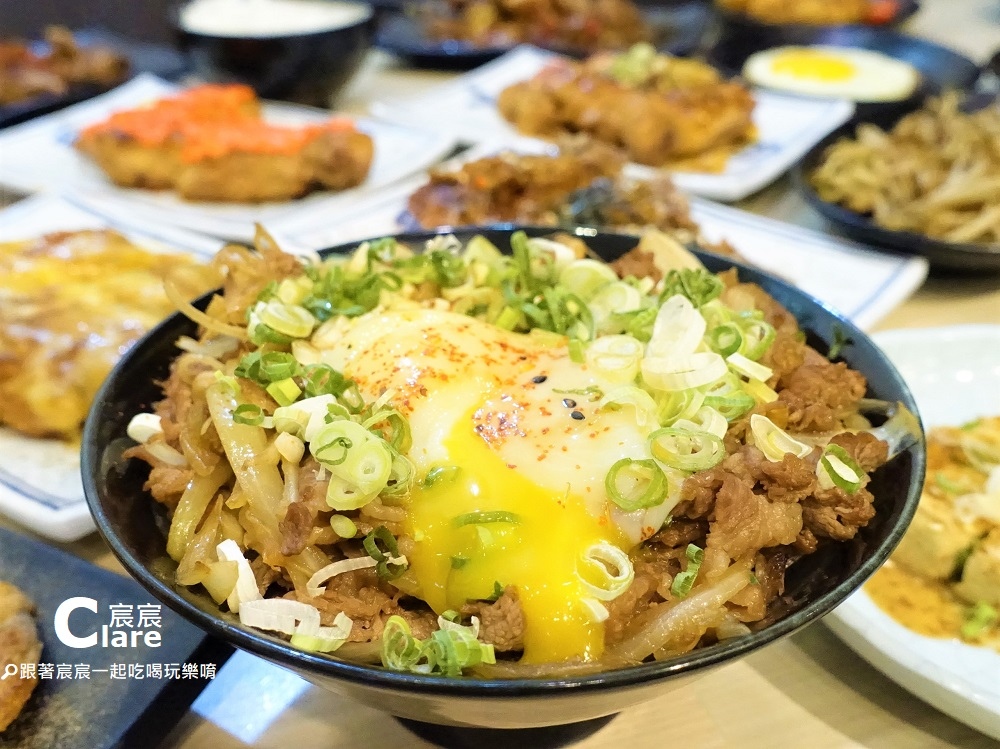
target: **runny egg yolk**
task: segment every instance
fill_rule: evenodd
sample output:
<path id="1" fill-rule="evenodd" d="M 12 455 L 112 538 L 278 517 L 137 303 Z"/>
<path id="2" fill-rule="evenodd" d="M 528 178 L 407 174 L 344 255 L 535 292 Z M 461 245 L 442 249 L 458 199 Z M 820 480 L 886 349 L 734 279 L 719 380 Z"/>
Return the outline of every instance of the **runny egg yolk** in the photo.
<path id="1" fill-rule="evenodd" d="M 540 663 L 579 657 L 587 660 L 601 656 L 603 649 L 603 626 L 594 621 L 592 612 L 581 602 L 589 595 L 580 573 L 584 554 L 592 544 L 619 540 L 608 516 L 593 517 L 582 499 L 568 491 L 560 493 L 542 487 L 511 468 L 475 433 L 471 416 L 456 426 L 444 442 L 451 465 L 460 467 L 456 476 L 442 478 L 427 488 L 416 488 L 408 502 L 410 534 L 417 541 L 410 562 L 424 599 L 436 611 L 461 608 L 467 601 L 489 599 L 501 587 L 515 585 L 526 623 L 523 662 Z"/>
<path id="2" fill-rule="evenodd" d="M 807 49 L 791 49 L 778 54 L 771 63 L 772 72 L 786 74 L 795 78 L 831 82 L 849 80 L 857 74 L 854 65 L 840 57 L 817 50 Z"/>
<path id="3" fill-rule="evenodd" d="M 626 514 L 608 500 L 604 480 L 612 464 L 622 457 L 646 458 L 648 427 L 641 430 L 631 409 L 603 410 L 587 393 L 616 387 L 585 365 L 571 362 L 565 345 L 545 345 L 532 336 L 513 333 L 448 311 L 403 309 L 372 312 L 355 319 L 327 342 L 318 334 L 312 342 L 322 349 L 322 360 L 354 379 L 367 401 L 387 394 L 411 426 L 412 444 L 407 455 L 416 468 L 416 483 L 406 499 L 406 534 L 414 542 L 407 547 L 409 589 L 439 613 L 494 596 L 496 584 L 515 587 L 524 618 L 524 661 L 537 663 L 599 657 L 603 647 L 603 627 L 585 601 L 592 595 L 582 577 L 594 569 L 584 556 L 593 545 L 604 541 L 627 552 L 662 523 L 662 516 L 649 520 L 642 510 Z M 425 487 L 423 481 L 435 469 L 446 469 L 443 476 Z"/>

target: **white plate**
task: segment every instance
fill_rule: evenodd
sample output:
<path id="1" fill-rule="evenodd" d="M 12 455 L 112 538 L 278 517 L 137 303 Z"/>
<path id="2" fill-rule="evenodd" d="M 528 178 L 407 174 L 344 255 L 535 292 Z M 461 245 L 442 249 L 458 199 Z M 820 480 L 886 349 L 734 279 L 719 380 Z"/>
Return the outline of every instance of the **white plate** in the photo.
<path id="1" fill-rule="evenodd" d="M 762 268 L 783 277 L 840 312 L 863 328 L 869 328 L 909 296 L 924 281 L 928 268 L 926 259 L 879 253 L 854 243 L 701 199 L 692 199 L 691 205 L 692 216 L 710 241 L 728 239 L 748 260 Z M 414 177 L 368 197 L 356 207 L 353 218 L 299 224 L 289 229 L 287 235 L 298 244 L 317 249 L 364 238 L 407 230 L 398 220 L 406 208 L 408 196 L 427 180 L 425 176 Z M 471 150 L 448 164 L 453 165 L 496 151 L 494 146 L 482 146 Z"/>
<path id="2" fill-rule="evenodd" d="M 0 426 L 0 512 L 39 534 L 58 541 L 72 541 L 88 533 L 95 527 L 83 496 L 79 460 L 79 446 L 58 440 L 29 438 Z M 152 250 L 186 251 L 208 258 L 219 248 L 219 241 L 168 227 L 145 224 L 140 231 L 132 222 L 113 222 L 77 207 L 56 196 L 38 195 L 0 211 L 0 241 L 30 238 L 53 232 L 103 228 L 114 228 L 145 248 Z"/>
<path id="3" fill-rule="evenodd" d="M 60 191 L 75 201 L 110 216 L 128 215 L 232 239 L 252 239 L 254 221 L 266 222 L 273 230 L 280 231 L 283 223 L 309 212 L 328 214 L 348 210 L 352 201 L 365 192 L 382 187 L 421 170 L 439 160 L 454 147 L 454 137 L 435 129 L 423 131 L 412 127 L 362 119 L 355 120 L 359 129 L 373 136 L 376 153 L 367 180 L 359 187 L 339 192 L 317 192 L 299 200 L 259 204 L 218 203 L 186 201 L 169 192 L 114 187 L 97 166 L 75 151 L 71 144 L 82 127 L 105 119 L 111 112 L 131 108 L 177 92 L 180 88 L 150 75 L 142 75 L 106 94 L 0 132 L 0 184 L 23 192 Z M 331 112 L 289 104 L 265 103 L 263 113 L 268 120 L 279 124 L 298 125 L 321 122 L 331 117 Z"/>
<path id="4" fill-rule="evenodd" d="M 824 619 L 825 623 L 856 652 L 902 686 L 950 716 L 1000 740 L 1000 653 L 990 649 L 973 647 L 958 640 L 930 638 L 912 632 L 881 611 L 862 588 Z M 960 424 L 981 416 L 1000 415 L 1000 325 L 971 325 L 937 328 L 896 330 L 876 334 L 873 338 L 895 364 L 912 391 L 926 427 Z"/>
<path id="5" fill-rule="evenodd" d="M 854 112 L 854 104 L 848 101 L 814 99 L 754 90 L 755 106 L 753 118 L 758 129 L 759 141 L 730 158 L 725 170 L 719 174 L 680 172 L 673 174 L 676 184 L 687 191 L 722 201 L 739 200 L 761 189 L 785 172 L 822 138 L 848 120 Z M 386 120 L 450 132 L 461 140 L 474 143 L 486 141 L 505 144 L 537 143 L 537 139 L 521 135 L 503 119 L 496 107 L 496 98 L 505 87 L 533 76 L 558 55 L 528 46 L 522 46 L 475 70 L 419 96 L 397 101 L 374 103 L 372 112 Z M 633 165 L 629 169 L 640 176 L 655 171 L 649 167 Z"/>

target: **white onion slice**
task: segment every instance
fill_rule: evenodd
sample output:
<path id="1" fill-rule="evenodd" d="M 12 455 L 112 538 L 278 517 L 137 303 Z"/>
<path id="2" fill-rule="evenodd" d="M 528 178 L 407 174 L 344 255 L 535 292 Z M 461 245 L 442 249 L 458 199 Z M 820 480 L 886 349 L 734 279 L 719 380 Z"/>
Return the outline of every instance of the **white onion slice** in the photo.
<path id="1" fill-rule="evenodd" d="M 729 366 L 738 373 L 751 379 L 759 380 L 765 383 L 773 374 L 773 370 L 750 359 L 739 353 L 733 353 L 726 360 Z"/>
<path id="2" fill-rule="evenodd" d="M 231 611 L 238 614 L 242 604 L 252 601 L 260 600 L 261 597 L 254 574 L 248 562 L 236 542 L 230 538 L 217 545 L 217 554 L 219 561 L 229 561 L 237 563 L 237 579 L 233 590 L 227 598 L 227 602 Z"/>
<path id="3" fill-rule="evenodd" d="M 646 383 L 654 389 L 669 391 L 683 390 L 710 384 L 724 376 L 728 370 L 725 360 L 718 354 L 711 352 L 700 352 L 681 357 L 646 357 L 641 364 L 642 375 Z"/>
<path id="4" fill-rule="evenodd" d="M 687 297 L 676 293 L 662 304 L 655 319 L 650 340 L 647 346 L 646 355 L 659 357 L 682 356 L 694 353 L 704 337 L 707 325 L 705 320 Z"/>
<path id="5" fill-rule="evenodd" d="M 768 418 L 759 414 L 753 414 L 750 419 L 750 424 L 755 444 L 771 462 L 780 462 L 786 453 L 791 453 L 803 459 L 813 451 L 813 446 L 797 440 L 778 427 Z"/>
<path id="6" fill-rule="evenodd" d="M 325 589 L 325 583 L 337 575 L 356 570 L 375 567 L 378 563 L 376 559 L 369 556 L 341 560 L 330 563 L 319 570 L 308 580 L 306 587 L 308 594 L 313 597 L 321 596 Z M 388 562 L 395 565 L 407 565 L 407 560 L 405 556 L 391 557 Z"/>

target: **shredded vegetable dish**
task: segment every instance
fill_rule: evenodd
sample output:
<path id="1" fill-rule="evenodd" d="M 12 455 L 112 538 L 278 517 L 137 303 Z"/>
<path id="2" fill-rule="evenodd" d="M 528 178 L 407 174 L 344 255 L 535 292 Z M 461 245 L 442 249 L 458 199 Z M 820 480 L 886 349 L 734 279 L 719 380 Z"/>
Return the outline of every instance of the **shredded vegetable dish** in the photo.
<path id="1" fill-rule="evenodd" d="M 875 514 L 869 474 L 887 459 L 895 418 L 874 429 L 864 416 L 864 376 L 808 347 L 793 317 L 756 285 L 741 283 L 733 270 L 716 276 L 665 236 L 652 232 L 613 266 L 585 256 L 585 247 L 513 232 L 508 255 L 481 235 L 464 244 L 445 234 L 412 248 L 390 238 L 360 244 L 352 254 L 305 262 L 285 254 L 259 229 L 256 251 L 230 245 L 216 259 L 227 281 L 204 311 L 183 307 L 202 328 L 197 340 L 184 337 L 155 411 L 134 416 L 127 431 L 139 443 L 126 454 L 151 465 L 147 488 L 171 516 L 166 551 L 177 562 L 176 583 L 202 587 L 245 625 L 289 638 L 293 646 L 423 674 L 527 677 L 612 668 L 676 654 L 745 633 L 766 619 L 782 592 L 785 569 L 820 546 L 852 538 Z"/>
<path id="2" fill-rule="evenodd" d="M 922 634 L 938 637 L 956 637 L 971 643 L 1000 648 L 1000 460 L 1000 417 L 978 419 L 959 427 L 944 427 L 932 430 L 927 440 L 928 456 L 927 478 L 914 520 L 887 565 L 876 573 L 865 587 L 877 604 L 899 621 Z"/>

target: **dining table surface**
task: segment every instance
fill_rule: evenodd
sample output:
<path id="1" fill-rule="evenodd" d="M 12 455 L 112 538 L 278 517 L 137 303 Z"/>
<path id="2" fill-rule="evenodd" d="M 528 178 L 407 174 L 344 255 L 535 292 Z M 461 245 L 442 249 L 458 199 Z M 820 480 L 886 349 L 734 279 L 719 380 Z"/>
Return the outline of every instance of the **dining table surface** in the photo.
<path id="1" fill-rule="evenodd" d="M 780 747 L 816 749 L 950 747 L 993 747 L 997 742 L 936 710 L 876 670 L 819 622 L 645 704 L 634 705 L 573 746 L 583 749 L 663 747 L 766 749 Z M 206 749 L 269 748 L 333 749 L 431 746 L 373 705 L 360 704 L 312 685 L 292 673 L 244 653 L 237 653 L 221 668 L 216 678 L 154 749 Z M 924 285 L 875 325 L 874 330 L 977 324 L 1000 324 L 1000 274 L 940 274 L 932 271 Z M 1000 3 L 995 0 L 922 0 L 920 10 L 902 26 L 904 31 L 957 49 L 978 63 L 985 63 L 1000 47 Z M 450 79 L 455 73 L 412 69 L 403 61 L 373 49 L 356 77 L 337 103 L 337 109 L 355 114 L 365 113 L 371 101 L 415 94 Z M 786 176 L 757 194 L 736 204 L 739 208 L 824 232 L 822 219 L 797 194 Z M 78 541 L 56 546 L 105 568 L 126 574 L 97 532 Z"/>

